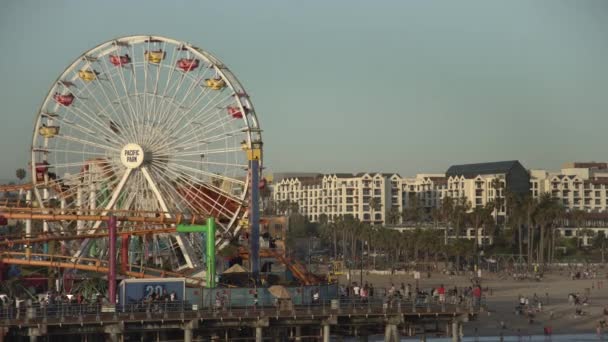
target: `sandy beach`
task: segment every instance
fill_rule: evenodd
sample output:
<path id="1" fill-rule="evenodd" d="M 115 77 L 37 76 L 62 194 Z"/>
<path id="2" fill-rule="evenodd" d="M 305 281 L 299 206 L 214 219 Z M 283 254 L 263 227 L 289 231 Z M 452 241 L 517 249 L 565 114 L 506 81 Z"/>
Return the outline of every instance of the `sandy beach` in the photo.
<path id="1" fill-rule="evenodd" d="M 543 335 L 544 327 L 551 327 L 553 334 L 595 334 L 598 322 L 605 319 L 603 312 L 604 306 L 608 304 L 608 280 L 603 272 L 598 273 L 597 279 L 589 279 L 571 280 L 567 272 L 544 275 L 543 281 L 527 280 L 517 280 L 510 278 L 499 278 L 497 274 L 488 273 L 482 274 L 482 287 L 490 289 L 484 292 L 487 310 L 480 312 L 477 320 L 465 323 L 464 328 L 464 336 L 495 336 L 501 334 L 515 336 Z M 434 272 L 430 278 L 423 277 L 419 282 L 420 288 L 426 290 L 443 284 L 448 289 L 456 286 L 460 289 L 471 284 L 469 276 L 450 276 Z M 364 273 L 364 282 L 372 282 L 376 288 L 389 287 L 392 282 L 398 288 L 402 283 L 415 285 L 414 275 L 408 274 L 385 275 Z M 516 315 L 515 310 L 518 303 L 519 295 L 527 296 L 531 303 L 535 293 L 543 304 L 542 311 L 535 314 L 532 324 L 525 315 Z M 575 315 L 575 306 L 568 302 L 568 293 L 577 293 L 584 295 L 588 289 L 588 305 L 581 306 L 585 315 L 579 316 Z M 359 275 L 352 276 L 352 281 L 359 281 Z M 341 277 L 340 284 L 346 284 L 346 277 Z M 603 288 L 598 288 L 598 283 L 603 279 Z"/>

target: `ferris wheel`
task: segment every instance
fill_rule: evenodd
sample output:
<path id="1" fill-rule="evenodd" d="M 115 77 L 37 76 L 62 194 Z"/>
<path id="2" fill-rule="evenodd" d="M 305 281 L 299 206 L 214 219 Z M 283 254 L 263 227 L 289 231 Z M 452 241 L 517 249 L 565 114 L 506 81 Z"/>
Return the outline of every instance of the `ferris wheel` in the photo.
<path id="1" fill-rule="evenodd" d="M 250 98 L 233 73 L 216 57 L 188 43 L 157 36 L 129 36 L 106 42 L 86 52 L 68 66 L 52 86 L 39 111 L 33 133 L 31 164 L 35 197 L 42 208 L 52 208 L 84 215 L 93 211 L 104 214 L 112 210 L 124 210 L 145 215 L 170 215 L 177 213 L 214 216 L 221 234 L 216 243 L 220 249 L 247 223 L 247 194 L 251 187 L 248 159 L 252 150 L 261 151 L 261 130 Z M 151 251 L 157 258 L 171 263 L 174 268 L 196 267 L 201 253 L 197 235 L 171 234 L 157 234 L 129 249 Z M 93 233 L 101 226 L 101 221 L 75 221 L 58 223 L 44 222 L 44 229 L 53 232 L 80 234 Z M 102 256 L 104 248 L 86 240 L 68 246 L 68 252 L 75 256 Z"/>

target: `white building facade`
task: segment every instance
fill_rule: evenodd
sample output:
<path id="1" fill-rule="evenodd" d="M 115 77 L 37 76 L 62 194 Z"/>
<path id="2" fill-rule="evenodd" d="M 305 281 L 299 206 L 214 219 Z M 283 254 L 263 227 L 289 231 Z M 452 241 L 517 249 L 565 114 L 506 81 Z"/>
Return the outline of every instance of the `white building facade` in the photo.
<path id="1" fill-rule="evenodd" d="M 315 222 L 319 220 L 321 215 L 325 214 L 331 223 L 340 216 L 351 215 L 363 222 L 382 225 L 386 222 L 386 216 L 387 208 L 395 207 L 401 208 L 400 176 L 396 174 L 368 173 L 350 174 L 336 173 L 334 174 L 317 174 L 317 176 L 285 178 L 274 184 L 273 198 L 276 206 L 280 207 L 280 202 L 296 203 L 299 213 L 307 217 L 310 221 Z"/>

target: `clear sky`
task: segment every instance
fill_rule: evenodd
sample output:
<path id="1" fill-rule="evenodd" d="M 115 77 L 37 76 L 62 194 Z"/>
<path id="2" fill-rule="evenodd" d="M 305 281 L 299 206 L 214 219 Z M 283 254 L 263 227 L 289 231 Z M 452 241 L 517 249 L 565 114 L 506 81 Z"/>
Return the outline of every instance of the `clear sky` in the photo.
<path id="1" fill-rule="evenodd" d="M 608 126 L 608 1 L 604 0 L 503 0 L 475 0 L 273 1 L 30 1 L 4 0 L 0 2 L 0 134 L 0 179 L 14 179 L 15 168 L 27 166 L 35 115 L 52 82 L 80 54 L 98 44 L 115 37 L 134 34 L 156 34 L 190 42 L 219 56 L 238 76 L 253 99 L 264 133 L 266 167 L 274 171 L 384 171 L 412 175 L 418 172 L 443 172 L 450 164 L 511 159 L 520 159 L 526 167 L 556 169 L 567 160 L 608 160 L 606 133 Z"/>

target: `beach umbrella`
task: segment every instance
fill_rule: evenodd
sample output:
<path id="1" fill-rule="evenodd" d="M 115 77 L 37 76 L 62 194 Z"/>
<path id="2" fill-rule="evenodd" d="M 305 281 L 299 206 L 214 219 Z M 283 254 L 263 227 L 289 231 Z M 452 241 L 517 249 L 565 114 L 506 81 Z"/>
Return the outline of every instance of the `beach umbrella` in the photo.
<path id="1" fill-rule="evenodd" d="M 279 299 L 289 299 L 291 298 L 289 293 L 287 289 L 283 286 L 279 285 L 274 285 L 268 288 L 269 292 L 275 297 Z"/>

